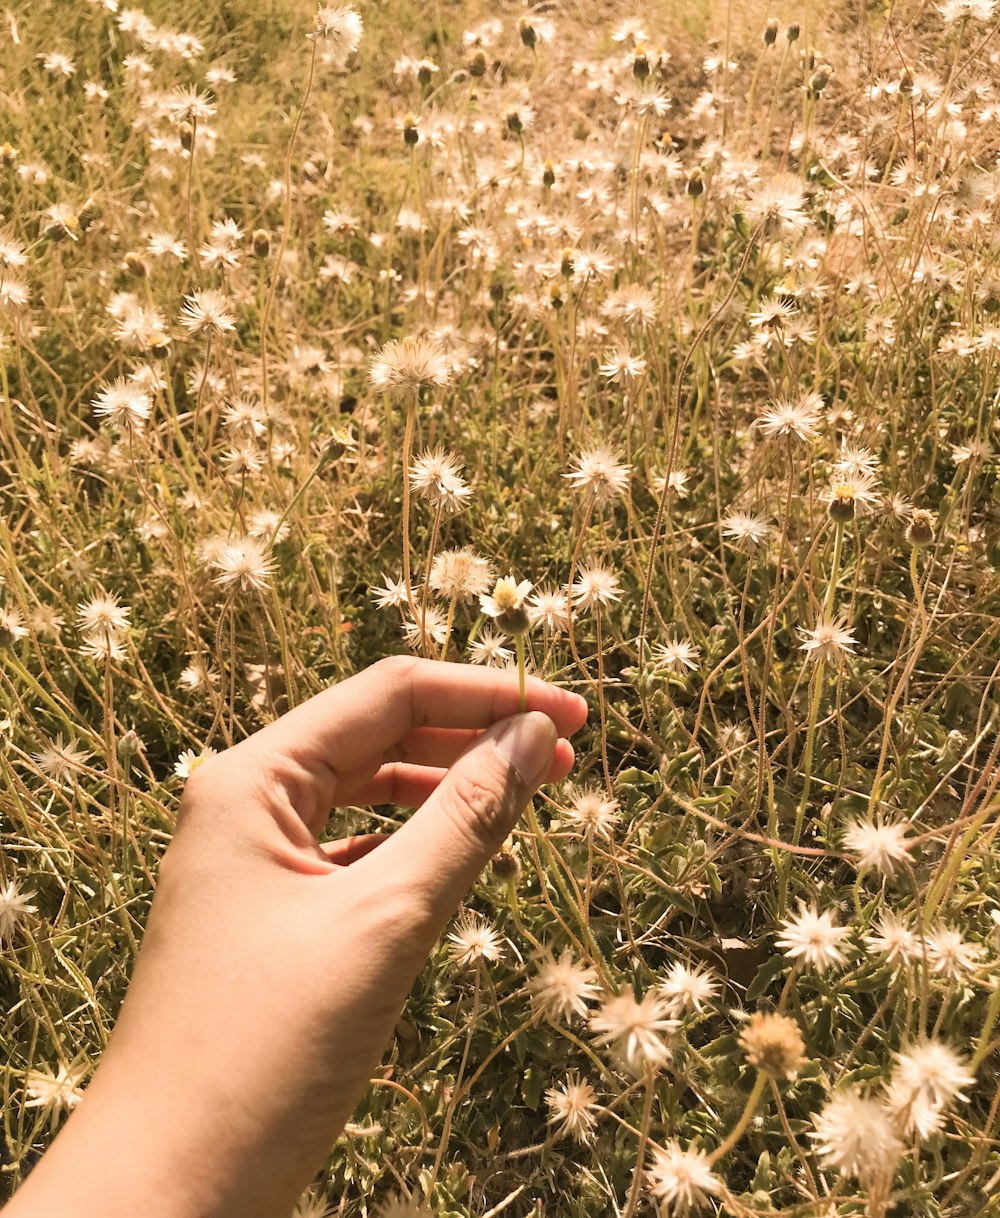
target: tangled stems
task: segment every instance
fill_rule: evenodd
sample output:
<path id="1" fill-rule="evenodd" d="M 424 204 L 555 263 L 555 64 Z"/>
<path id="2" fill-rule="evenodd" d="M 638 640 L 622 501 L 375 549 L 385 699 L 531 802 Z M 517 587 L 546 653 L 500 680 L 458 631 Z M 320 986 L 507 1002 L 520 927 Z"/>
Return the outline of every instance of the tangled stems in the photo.
<path id="1" fill-rule="evenodd" d="M 742 1114 L 736 1124 L 719 1147 L 708 1155 L 708 1164 L 712 1165 L 724 1156 L 739 1142 L 746 1130 L 755 1112 L 768 1081 L 768 1075 L 763 1071 L 758 1071 L 753 1087 L 748 1095 Z"/>
<path id="2" fill-rule="evenodd" d="M 285 156 L 283 181 L 284 187 L 282 234 L 277 252 L 261 319 L 260 331 L 261 381 L 261 399 L 263 410 L 267 411 L 268 395 L 268 355 L 267 346 L 269 321 L 277 289 L 281 267 L 287 246 L 291 222 L 292 195 L 291 188 L 291 167 L 294 147 L 299 130 L 311 93 L 315 75 L 318 41 L 313 41 L 306 86 L 301 105 L 297 111 Z"/>
<path id="3" fill-rule="evenodd" d="M 724 298 L 703 324 L 685 355 L 677 375 L 672 431 L 668 459 L 664 475 L 663 489 L 660 495 L 651 540 L 645 576 L 637 644 L 637 667 L 641 668 L 648 621 L 657 548 L 663 529 L 671 486 L 670 479 L 674 466 L 680 431 L 680 419 L 684 378 L 694 354 L 715 322 L 729 306 L 737 291 L 753 250 L 764 225 L 763 220 L 752 233 L 731 284 Z"/>
<path id="4" fill-rule="evenodd" d="M 481 980 L 482 964 L 481 960 L 476 963 L 473 1001 L 464 1048 L 453 1093 L 445 1115 L 444 1125 L 426 1189 L 426 1195 L 429 1197 L 439 1174 L 445 1151 L 447 1147 L 456 1110 L 463 1091 L 462 1085 L 464 1078 L 472 1043 L 480 1012 L 482 992 Z"/>
<path id="5" fill-rule="evenodd" d="M 652 1071 L 647 1071 L 645 1082 L 643 1107 L 636 1156 L 637 1165 L 627 1202 L 621 1218 L 632 1218 L 637 1206 L 643 1182 L 643 1174 L 639 1167 L 643 1162 L 649 1140 L 649 1132 L 651 1123 L 653 1102 L 655 1097 L 655 1077 Z"/>
<path id="6" fill-rule="evenodd" d="M 805 811 L 809 796 L 816 725 L 825 669 L 825 661 L 822 655 L 817 663 L 813 684 L 813 691 L 808 721 L 804 760 L 803 790 L 797 811 L 792 840 L 793 845 L 799 844 Z M 832 620 L 837 582 L 838 583 L 844 530 L 844 521 L 837 521 L 836 526 L 832 567 L 824 603 L 824 615 L 827 621 Z"/>
<path id="7" fill-rule="evenodd" d="M 924 646 L 929 629 L 929 623 L 918 573 L 917 560 L 918 546 L 913 546 L 911 550 L 909 570 L 920 626 L 918 635 L 914 643 L 906 665 L 885 707 L 883 732 L 878 764 L 868 803 L 868 815 L 870 819 L 878 805 L 894 713 Z M 973 830 L 971 826 L 966 841 Z"/>
<path id="8" fill-rule="evenodd" d="M 601 974 L 602 980 L 609 989 L 613 989 L 603 958 L 593 938 L 585 911 L 581 910 L 579 899 L 572 895 L 567 886 L 554 851 L 539 823 L 534 808 L 533 801 L 529 801 L 526 811 L 526 817 L 529 829 L 540 848 L 552 878 L 564 902 L 576 915 L 587 947 L 593 962 Z"/>
<path id="9" fill-rule="evenodd" d="M 402 549 L 403 579 L 408 608 L 415 623 L 419 620 L 412 589 L 410 552 L 411 532 L 410 509 L 411 492 L 410 485 L 410 461 L 412 453 L 413 437 L 415 424 L 416 402 L 411 400 L 407 404 L 407 411 L 403 442 L 402 463 L 402 508 L 403 544 Z"/>

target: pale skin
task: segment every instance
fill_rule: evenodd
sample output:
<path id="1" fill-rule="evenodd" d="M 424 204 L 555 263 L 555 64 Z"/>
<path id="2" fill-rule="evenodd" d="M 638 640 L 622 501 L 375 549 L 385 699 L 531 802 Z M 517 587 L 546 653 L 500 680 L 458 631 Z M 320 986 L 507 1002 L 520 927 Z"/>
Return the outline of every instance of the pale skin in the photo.
<path id="1" fill-rule="evenodd" d="M 110 1042 L 79 1106 L 6 1208 L 5 1218 L 285 1218 L 320 1168 L 378 1068 L 410 987 L 448 920 L 511 830 L 537 786 L 566 777 L 574 761 L 570 736 L 587 718 L 584 699 L 535 678 L 527 678 L 527 714 L 520 714 L 517 673 L 396 656 L 334 686 L 195 770 L 187 783 L 173 841 L 166 852 L 135 972 Z M 387 803 L 418 808 L 396 833 L 319 843 L 332 808 Z"/>

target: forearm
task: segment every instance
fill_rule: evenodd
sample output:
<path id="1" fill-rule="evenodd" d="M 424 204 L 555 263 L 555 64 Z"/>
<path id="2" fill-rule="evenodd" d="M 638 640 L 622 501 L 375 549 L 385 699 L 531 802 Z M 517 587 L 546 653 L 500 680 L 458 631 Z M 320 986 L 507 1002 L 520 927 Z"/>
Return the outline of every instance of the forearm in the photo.
<path id="1" fill-rule="evenodd" d="M 2 1218 L 287 1218 L 299 1194 L 320 1167 L 363 1092 L 371 1072 L 352 1063 L 351 1076 L 325 1088 L 322 1102 L 310 1102 L 303 1113 L 302 1097 L 317 1095 L 316 1078 L 296 1077 L 295 1068 L 281 1070 L 282 1084 L 269 1095 L 248 1096 L 245 1062 L 222 1062 L 201 1085 L 188 1060 L 172 1070 L 170 1054 L 146 1054 L 139 1060 L 109 1050 L 81 1103 L 6 1209 Z"/>
<path id="2" fill-rule="evenodd" d="M 198 926 L 211 915 L 207 908 L 187 929 L 175 921 L 172 935 L 164 936 L 154 908 L 134 979 L 106 1053 L 79 1106 L 3 1214 L 3 1218 L 286 1218 L 300 1193 L 320 1168 L 369 1083 L 401 1008 L 408 976 L 402 971 L 395 986 L 362 989 L 357 968 L 351 979 L 337 979 L 318 967 L 300 943 L 242 933 L 243 961 L 234 959 L 244 917 L 235 920 L 219 957 L 201 955 Z M 261 985 L 263 961 L 271 959 L 273 984 Z M 170 884 L 159 894 L 170 906 Z M 216 934 L 222 929 L 218 916 L 211 921 Z"/>

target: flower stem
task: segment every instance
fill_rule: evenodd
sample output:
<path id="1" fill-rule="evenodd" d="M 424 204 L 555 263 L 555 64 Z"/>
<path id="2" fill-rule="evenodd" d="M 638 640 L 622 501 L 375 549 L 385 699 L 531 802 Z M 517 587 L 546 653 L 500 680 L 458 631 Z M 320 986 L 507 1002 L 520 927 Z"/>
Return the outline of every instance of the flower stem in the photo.
<path id="1" fill-rule="evenodd" d="M 739 1142 L 746 1130 L 754 1114 L 767 1083 L 767 1076 L 763 1071 L 759 1071 L 752 1089 L 748 1096 L 742 1113 L 735 1126 L 719 1147 L 708 1156 L 708 1164 L 713 1164 L 725 1155 Z"/>

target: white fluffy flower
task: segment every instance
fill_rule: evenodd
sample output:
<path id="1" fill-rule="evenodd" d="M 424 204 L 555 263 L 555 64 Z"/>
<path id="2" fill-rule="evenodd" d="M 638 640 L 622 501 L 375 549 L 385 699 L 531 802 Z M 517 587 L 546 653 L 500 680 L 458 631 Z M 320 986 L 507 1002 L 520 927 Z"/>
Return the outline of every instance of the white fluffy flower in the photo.
<path id="1" fill-rule="evenodd" d="M 893 1116 L 882 1101 L 864 1097 L 856 1088 L 847 1088 L 832 1095 L 814 1120 L 815 1130 L 810 1135 L 817 1143 L 816 1149 L 824 1165 L 846 1177 L 853 1177 L 866 1184 L 881 1177 L 891 1177 L 904 1148 L 897 1134 Z"/>
<path id="2" fill-rule="evenodd" d="M 654 1149 L 651 1162 L 646 1171 L 652 1194 L 660 1200 L 663 1215 L 683 1215 L 702 1206 L 708 1197 L 719 1193 L 723 1181 L 711 1170 L 707 1154 L 700 1150 L 683 1149 L 677 1140 L 670 1140 L 663 1149 Z"/>
<path id="3" fill-rule="evenodd" d="M 798 914 L 782 922 L 783 932 L 777 941 L 786 955 L 822 972 L 832 965 L 844 963 L 845 957 L 840 943 L 850 932 L 849 928 L 837 927 L 834 922 L 832 913 L 828 910 L 820 914 L 814 905 L 809 907 L 801 902 Z"/>

